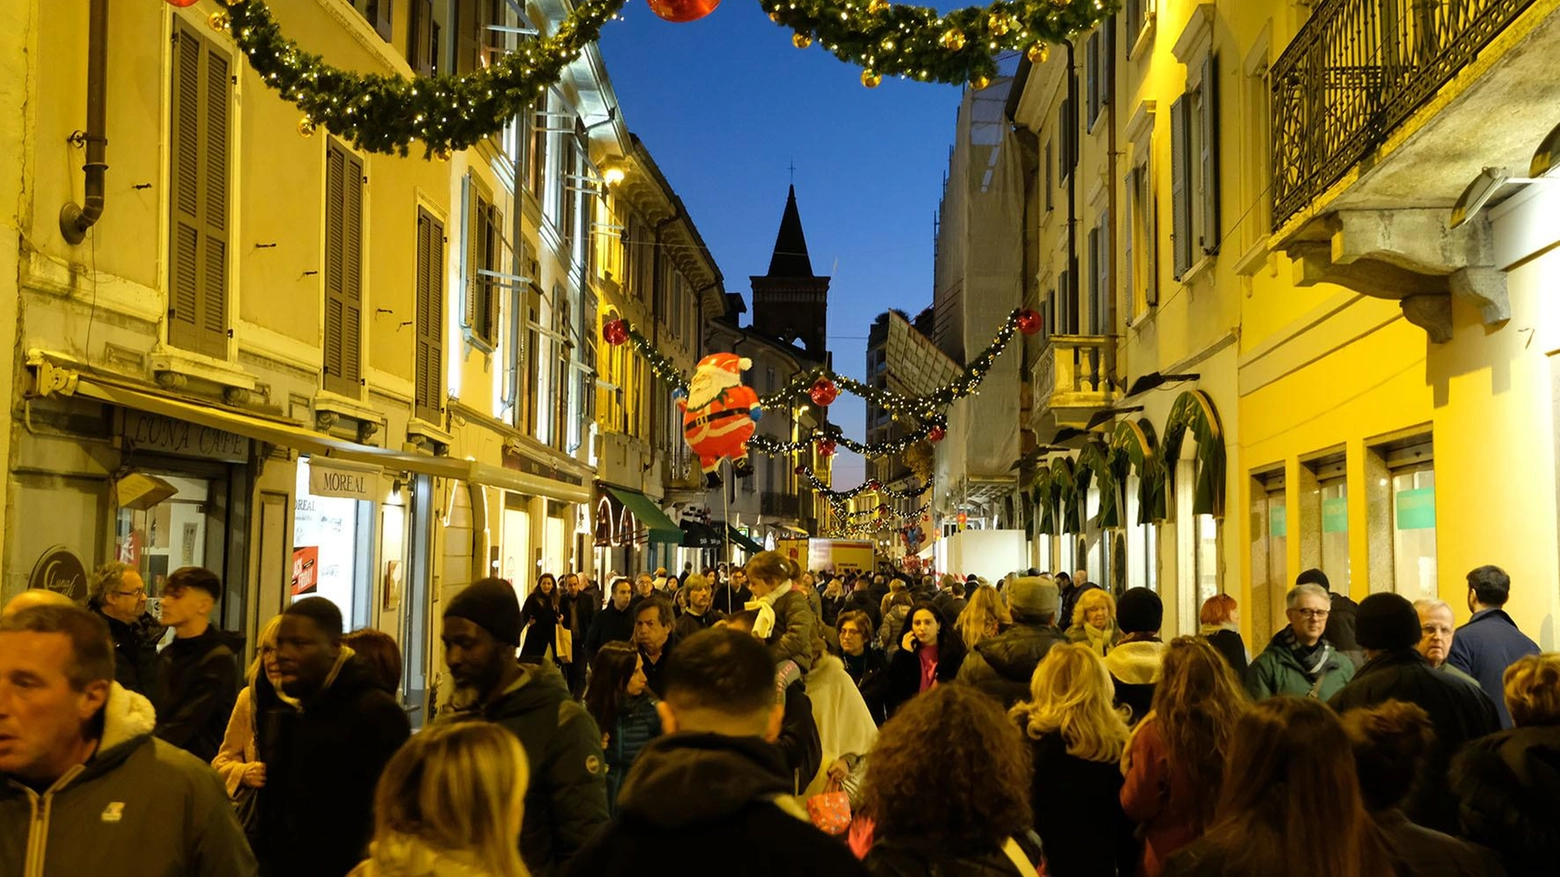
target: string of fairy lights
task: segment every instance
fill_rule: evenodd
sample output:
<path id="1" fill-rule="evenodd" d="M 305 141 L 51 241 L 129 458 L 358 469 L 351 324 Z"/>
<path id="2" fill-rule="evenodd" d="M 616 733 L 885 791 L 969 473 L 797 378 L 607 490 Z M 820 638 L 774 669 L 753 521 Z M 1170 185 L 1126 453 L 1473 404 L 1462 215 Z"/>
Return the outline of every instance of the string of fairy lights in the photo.
<path id="1" fill-rule="evenodd" d="M 501 132 L 516 116 L 529 112 L 620 11 L 626 0 L 582 0 L 548 33 L 524 39 L 468 74 L 439 73 L 412 77 L 381 73 L 361 73 L 333 66 L 287 37 L 263 0 L 217 0 L 224 10 L 209 17 L 210 26 L 229 33 L 261 80 L 304 113 L 297 128 L 305 136 L 321 125 L 365 151 L 406 156 L 415 140 L 422 143 L 425 157 L 446 157 Z M 841 60 L 862 67 L 861 84 L 875 88 L 885 75 L 985 88 L 997 74 L 998 54 L 1021 51 L 1034 63 L 1044 62 L 1051 45 L 1087 32 L 1119 7 L 1119 0 L 1005 0 L 943 12 L 931 7 L 877 0 L 759 0 L 775 23 L 792 31 L 792 43 L 803 50 L 817 43 Z M 714 12 L 719 0 L 647 0 L 653 12 L 672 22 L 692 21 Z M 172 6 L 190 6 L 196 0 L 166 0 Z"/>

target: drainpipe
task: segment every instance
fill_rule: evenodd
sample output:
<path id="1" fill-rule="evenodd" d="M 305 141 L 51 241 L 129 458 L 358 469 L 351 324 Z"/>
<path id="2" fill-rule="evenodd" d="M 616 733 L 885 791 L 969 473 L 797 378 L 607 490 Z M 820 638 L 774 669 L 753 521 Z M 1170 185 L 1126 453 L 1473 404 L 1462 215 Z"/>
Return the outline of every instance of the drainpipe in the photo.
<path id="1" fill-rule="evenodd" d="M 85 133 L 79 132 L 71 137 L 73 142 L 85 144 L 84 183 L 84 198 L 81 206 L 72 201 L 62 207 L 60 215 L 61 234 L 69 244 L 76 245 L 83 241 L 87 232 L 98 220 L 103 212 L 106 165 L 106 88 L 108 49 L 108 0 L 90 0 L 87 78 L 87 127 Z"/>
<path id="2" fill-rule="evenodd" d="M 1107 182 L 1109 216 L 1111 221 L 1107 223 L 1108 276 L 1112 287 L 1104 292 L 1107 303 L 1106 339 L 1103 367 L 1105 378 L 1112 386 L 1117 385 L 1118 339 L 1125 335 L 1117 329 L 1119 315 L 1115 290 L 1118 283 L 1120 263 L 1118 248 L 1119 235 L 1118 228 L 1122 221 L 1130 222 L 1132 218 L 1119 216 L 1118 172 L 1121 153 L 1118 146 L 1117 113 L 1117 95 L 1113 93 L 1107 96 L 1108 175 Z M 1109 45 L 1103 46 L 1108 72 L 1106 78 L 1114 93 L 1117 80 L 1116 55 L 1115 50 L 1116 28 L 1102 26 L 1102 32 L 1110 35 Z M 1127 295 L 1133 295 L 1129 288 Z"/>
<path id="3" fill-rule="evenodd" d="M 1070 39 L 1065 42 L 1067 58 L 1067 82 L 1068 118 L 1064 120 L 1069 147 L 1067 236 L 1068 240 L 1068 265 L 1070 289 L 1066 290 L 1069 306 L 1069 320 L 1065 330 L 1074 335 L 1082 329 L 1080 317 L 1081 300 L 1077 293 L 1080 288 L 1077 237 L 1077 199 L 1079 158 L 1078 154 L 1081 145 L 1078 76 L 1074 44 Z"/>

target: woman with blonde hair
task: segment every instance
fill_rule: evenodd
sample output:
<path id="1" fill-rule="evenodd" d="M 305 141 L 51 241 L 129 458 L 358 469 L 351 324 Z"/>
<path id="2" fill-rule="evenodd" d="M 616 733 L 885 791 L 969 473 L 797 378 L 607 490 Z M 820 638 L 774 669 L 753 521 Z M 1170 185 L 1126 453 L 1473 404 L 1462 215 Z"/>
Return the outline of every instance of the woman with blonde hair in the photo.
<path id="1" fill-rule="evenodd" d="M 1085 642 L 1053 646 L 1033 672 L 1029 699 L 1014 706 L 1008 714 L 1023 728 L 1029 740 L 1034 768 L 1031 796 L 1035 830 L 1042 840 L 1050 877 L 1112 877 L 1133 872 L 1139 856 L 1134 836 L 1135 824 L 1124 815 L 1120 795 L 1123 779 L 1118 765 L 1130 734 L 1123 715 L 1113 704 L 1113 684 L 1101 658 Z"/>
<path id="2" fill-rule="evenodd" d="M 261 685 L 273 690 L 284 703 L 296 709 L 297 701 L 282 693 L 280 686 L 280 673 L 277 661 L 277 638 L 282 616 L 276 615 L 266 622 L 260 632 L 258 654 L 246 673 L 247 686 L 239 692 L 221 745 L 211 764 L 223 779 L 230 798 L 238 799 L 244 789 L 257 790 L 265 785 L 265 765 L 258 756 L 254 707 L 256 686 Z"/>
<path id="3" fill-rule="evenodd" d="M 996 588 L 978 587 L 969 595 L 967 604 L 954 623 L 968 652 L 972 652 L 980 641 L 992 637 L 1013 623 L 1010 611 L 1003 597 Z"/>
<path id="4" fill-rule="evenodd" d="M 387 764 L 377 786 L 374 803 L 375 829 L 368 857 L 347 877 L 528 877 L 529 873 L 517 851 L 529 776 L 527 756 L 515 736 L 497 725 L 481 721 L 436 725 L 412 737 Z"/>
<path id="5" fill-rule="evenodd" d="M 1135 729 L 1123 758 L 1121 802 L 1126 816 L 1143 825 L 1144 848 L 1140 873 L 1145 877 L 1159 877 L 1168 856 L 1199 838 L 1211 823 L 1225 777 L 1225 754 L 1233 743 L 1236 725 L 1251 704 L 1225 659 L 1204 639 L 1185 636 L 1173 639 L 1164 652 L 1162 674 L 1153 694 L 1152 708 Z"/>
<path id="6" fill-rule="evenodd" d="M 1076 602 L 1070 626 L 1065 633 L 1068 642 L 1084 644 L 1095 654 L 1102 657 L 1121 640 L 1122 634 L 1117 625 L 1115 600 L 1107 590 L 1094 588 L 1082 593 Z"/>

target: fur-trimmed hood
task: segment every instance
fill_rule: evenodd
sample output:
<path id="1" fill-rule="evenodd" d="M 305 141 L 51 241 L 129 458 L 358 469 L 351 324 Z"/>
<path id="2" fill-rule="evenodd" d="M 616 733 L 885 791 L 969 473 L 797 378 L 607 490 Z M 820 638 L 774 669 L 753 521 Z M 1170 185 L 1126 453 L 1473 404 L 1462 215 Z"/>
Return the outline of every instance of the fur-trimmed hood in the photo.
<path id="1" fill-rule="evenodd" d="M 1117 645 L 1104 657 L 1104 662 L 1111 675 L 1123 683 L 1137 685 L 1156 684 L 1160 676 L 1166 644 L 1158 641 L 1136 641 Z"/>

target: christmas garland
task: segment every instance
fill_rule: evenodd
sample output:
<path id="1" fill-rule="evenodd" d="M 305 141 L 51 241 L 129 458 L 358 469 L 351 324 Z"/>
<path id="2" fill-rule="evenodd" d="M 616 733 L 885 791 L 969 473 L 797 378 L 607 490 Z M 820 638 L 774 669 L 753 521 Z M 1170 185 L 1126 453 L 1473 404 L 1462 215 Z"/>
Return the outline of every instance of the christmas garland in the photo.
<path id="1" fill-rule="evenodd" d="M 925 519 L 930 509 L 929 503 L 909 513 L 881 514 L 876 520 L 862 524 L 845 521 L 826 531 L 825 538 L 847 538 L 872 535 L 887 530 L 905 531 L 912 525 Z"/>
<path id="2" fill-rule="evenodd" d="M 304 128 L 322 124 L 365 151 L 406 156 L 412 140 L 422 140 L 426 157 L 472 146 L 501 130 L 542 96 L 589 44 L 597 40 L 603 25 L 615 16 L 625 0 L 582 0 L 552 35 L 527 42 L 484 68 L 462 76 L 443 74 L 408 79 L 397 75 L 355 73 L 329 65 L 321 56 L 305 51 L 285 36 L 262 0 L 217 0 L 227 8 L 227 29 L 263 81 L 305 112 Z"/>
<path id="3" fill-rule="evenodd" d="M 391 74 L 362 74 L 332 66 L 286 37 L 263 0 L 216 0 L 226 9 L 225 20 L 213 17 L 213 25 L 225 26 L 262 80 L 305 113 L 300 131 L 323 125 L 365 151 L 406 156 L 413 140 L 423 141 L 426 158 L 466 148 L 496 134 L 535 103 L 619 12 L 626 0 L 583 0 L 562 20 L 553 35 L 525 41 L 484 68 L 459 76 L 445 73 L 407 78 Z M 933 8 L 878 0 L 759 0 L 774 21 L 794 31 L 793 44 L 806 49 L 816 39 L 841 60 L 862 66 L 862 84 L 875 88 L 883 74 L 984 87 L 997 72 L 997 53 L 1019 49 L 1037 63 L 1047 55 L 1047 43 L 1063 41 L 1096 25 L 1120 5 L 1116 0 L 1000 0 L 985 7 L 972 6 L 942 14 Z"/>
<path id="4" fill-rule="evenodd" d="M 813 490 L 831 501 L 852 499 L 864 493 L 877 492 L 898 499 L 912 499 L 920 497 L 933 487 L 933 483 L 928 481 L 919 487 L 904 491 L 887 488 L 875 479 L 863 483 L 852 489 L 839 491 L 832 489 L 816 476 L 811 466 L 799 465 L 796 470 L 798 474 L 806 478 Z"/>
<path id="5" fill-rule="evenodd" d="M 978 89 L 985 87 L 997 72 L 996 54 L 1005 51 L 1024 51 L 1032 62 L 1042 62 L 1048 53 L 1047 43 L 1060 43 L 1096 25 L 1119 7 L 1119 0 L 1016 0 L 954 10 L 944 14 L 933 8 L 876 0 L 760 0 L 773 21 L 794 30 L 793 44 L 805 50 L 816 39 L 840 60 L 863 67 L 862 84 L 876 87 L 884 74 L 920 80 L 970 84 Z"/>

